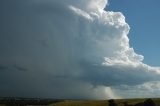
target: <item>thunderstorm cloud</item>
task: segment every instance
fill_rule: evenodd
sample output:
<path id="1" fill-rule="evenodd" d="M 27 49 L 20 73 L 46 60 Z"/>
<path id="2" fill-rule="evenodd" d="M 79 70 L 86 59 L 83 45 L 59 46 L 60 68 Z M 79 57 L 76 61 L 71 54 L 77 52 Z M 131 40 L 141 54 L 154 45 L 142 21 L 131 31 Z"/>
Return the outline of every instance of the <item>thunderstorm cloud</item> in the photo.
<path id="1" fill-rule="evenodd" d="M 0 92 L 1 96 L 35 97 L 60 98 L 86 98 L 93 99 L 116 98 L 143 97 L 151 97 L 160 95 L 160 92 L 158 88 L 160 88 L 160 67 L 153 67 L 143 63 L 144 57 L 136 53 L 132 47 L 130 47 L 128 35 L 130 29 L 129 25 L 125 22 L 125 16 L 120 12 L 107 11 L 108 0 L 12 0 L 1 0 L 0 3 L 0 68 Z"/>

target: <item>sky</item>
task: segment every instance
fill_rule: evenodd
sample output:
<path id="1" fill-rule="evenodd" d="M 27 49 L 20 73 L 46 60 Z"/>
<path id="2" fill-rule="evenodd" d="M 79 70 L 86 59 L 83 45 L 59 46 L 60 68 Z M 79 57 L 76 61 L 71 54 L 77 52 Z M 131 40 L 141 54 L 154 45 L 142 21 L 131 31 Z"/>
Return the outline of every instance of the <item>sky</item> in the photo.
<path id="1" fill-rule="evenodd" d="M 110 0 L 107 9 L 109 9 L 111 11 L 120 11 L 124 14 L 126 18 L 126 22 L 130 25 L 131 29 L 129 35 L 128 35 L 130 39 L 130 45 L 135 48 L 134 49 L 137 53 L 142 54 L 145 58 L 144 57 L 144 62 L 153 66 L 160 66 L 160 61 L 159 63 L 160 58 L 159 53 L 160 55 L 160 50 L 158 49 L 160 44 L 159 40 L 160 38 L 160 33 L 159 26 L 160 22 L 158 21 L 160 17 L 160 15 L 159 11 L 160 7 L 159 8 L 160 1 L 158 0 L 141 0 L 137 2 L 138 1 L 132 0 L 129 1 L 125 0 Z"/>
<path id="2" fill-rule="evenodd" d="M 121 1 L 127 3 L 122 7 L 126 9 L 121 11 L 119 3 L 112 0 L 66 0 L 62 1 L 58 0 L 1 0 L 0 3 L 0 69 L 0 97 L 30 97 L 64 99 L 100 99 L 121 98 L 160 97 L 160 68 L 158 62 L 158 54 L 153 54 L 146 50 L 155 45 L 149 43 L 145 44 L 140 39 L 147 40 L 145 35 L 140 36 L 140 33 L 146 33 L 148 38 L 148 32 L 144 31 L 146 25 L 137 25 L 141 22 L 137 23 L 133 15 L 129 15 L 129 4 L 124 1 Z M 153 40 L 154 36 L 150 36 L 149 40 Z M 157 56 L 157 58 L 153 63 L 154 56 Z M 150 53 L 151 60 L 147 54 L 147 53 Z M 136 16 L 140 17 L 140 13 Z M 148 61 L 144 59 L 148 57 Z M 140 47 L 145 46 L 145 49 Z M 136 30 L 138 26 L 138 32 Z"/>

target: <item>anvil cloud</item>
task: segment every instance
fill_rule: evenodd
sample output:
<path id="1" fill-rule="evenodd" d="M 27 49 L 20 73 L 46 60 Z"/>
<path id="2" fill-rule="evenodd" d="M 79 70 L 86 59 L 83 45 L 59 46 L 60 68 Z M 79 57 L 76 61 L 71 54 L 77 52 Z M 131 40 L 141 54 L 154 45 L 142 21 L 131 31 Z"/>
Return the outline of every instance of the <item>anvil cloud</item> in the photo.
<path id="1" fill-rule="evenodd" d="M 105 0 L 13 0 L 15 1 L 7 0 L 0 0 L 0 16 L 1 14 L 0 23 L 0 90 L 1 96 L 11 96 L 34 97 L 69 98 L 86 98 L 93 99 L 116 98 L 121 98 L 150 96 L 154 96 L 155 92 L 159 86 L 160 74 L 160 67 L 153 67 L 143 63 L 143 56 L 136 53 L 131 46 L 130 48 L 128 34 L 130 29 L 129 25 L 125 22 L 125 16 L 120 12 L 107 11 L 105 8 L 109 1 Z M 140 92 L 136 95 L 132 90 Z M 143 96 L 144 89 L 148 93 Z M 160 92 L 156 93 L 158 95 Z M 152 85 L 152 87 L 148 86 Z"/>

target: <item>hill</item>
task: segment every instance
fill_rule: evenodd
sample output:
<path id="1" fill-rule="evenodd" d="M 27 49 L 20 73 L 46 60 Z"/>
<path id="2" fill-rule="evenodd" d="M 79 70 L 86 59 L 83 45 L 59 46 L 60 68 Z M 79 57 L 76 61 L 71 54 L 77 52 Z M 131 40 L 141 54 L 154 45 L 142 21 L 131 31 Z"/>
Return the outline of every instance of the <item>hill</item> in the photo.
<path id="1" fill-rule="evenodd" d="M 59 102 L 48 105 L 49 106 L 108 106 L 108 100 L 66 100 Z M 143 102 L 147 99 L 119 99 L 115 100 L 115 103 L 119 106 L 124 106 L 124 102 L 127 102 L 129 104 L 135 104 L 141 102 Z M 156 106 L 160 106 L 160 99 L 156 98 L 155 99 L 151 99 L 155 102 Z"/>

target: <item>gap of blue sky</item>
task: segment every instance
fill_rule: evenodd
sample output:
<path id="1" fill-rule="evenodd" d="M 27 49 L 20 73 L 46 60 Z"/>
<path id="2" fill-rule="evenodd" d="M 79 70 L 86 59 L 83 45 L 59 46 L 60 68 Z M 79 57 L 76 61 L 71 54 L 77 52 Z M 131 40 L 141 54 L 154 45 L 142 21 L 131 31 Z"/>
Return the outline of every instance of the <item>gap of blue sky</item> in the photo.
<path id="1" fill-rule="evenodd" d="M 110 0 L 108 5 L 107 10 L 112 11 L 119 11 L 123 13 L 126 19 L 126 21 L 130 26 L 131 27 L 129 35 L 128 35 L 130 40 L 130 44 L 138 54 L 142 54 L 144 57 L 144 63 L 154 66 L 160 66 L 160 55 L 159 57 L 160 51 L 159 47 L 160 43 L 160 26 L 159 28 L 160 22 L 160 11 L 159 13 L 160 7 L 160 1 L 158 0 L 138 0 L 140 1 L 132 0 Z"/>

